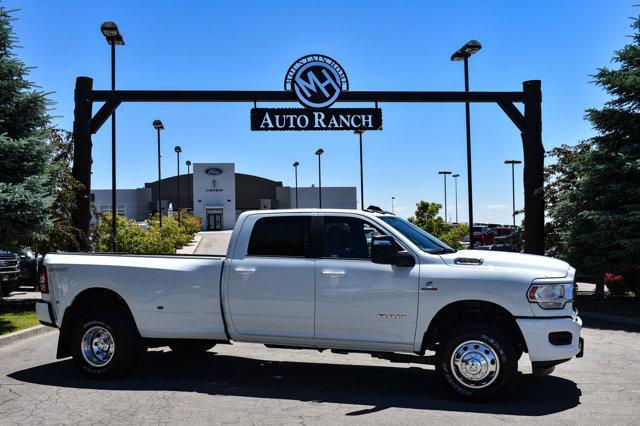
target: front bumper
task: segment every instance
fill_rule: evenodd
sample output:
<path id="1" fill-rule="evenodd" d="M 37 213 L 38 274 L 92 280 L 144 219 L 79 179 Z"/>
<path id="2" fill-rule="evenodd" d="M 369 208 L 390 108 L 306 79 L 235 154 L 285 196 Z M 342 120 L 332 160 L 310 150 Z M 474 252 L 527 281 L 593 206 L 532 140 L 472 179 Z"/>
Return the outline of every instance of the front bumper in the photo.
<path id="1" fill-rule="evenodd" d="M 546 318 L 542 317 L 528 318 L 520 318 L 516 319 L 525 340 L 531 362 L 537 362 L 565 360 L 581 354 L 583 346 L 580 334 L 582 327 L 582 320 L 576 315 L 572 317 L 560 318 Z M 549 334 L 559 332 L 567 332 L 571 333 L 571 340 L 569 344 L 563 344 L 559 345 L 550 343 Z"/>
<path id="2" fill-rule="evenodd" d="M 37 316 L 41 324 L 53 327 L 56 327 L 52 306 L 49 302 L 42 300 L 38 300 L 35 305 L 36 311 Z"/>

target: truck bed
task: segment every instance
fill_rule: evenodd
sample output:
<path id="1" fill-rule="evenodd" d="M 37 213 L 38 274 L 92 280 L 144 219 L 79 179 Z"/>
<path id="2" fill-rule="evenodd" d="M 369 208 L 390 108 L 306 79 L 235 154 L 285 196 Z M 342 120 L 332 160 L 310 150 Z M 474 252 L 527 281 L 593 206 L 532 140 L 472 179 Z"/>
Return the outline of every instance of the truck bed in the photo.
<path id="1" fill-rule="evenodd" d="M 110 290 L 122 297 L 130 308 L 141 336 L 149 338 L 180 338 L 225 340 L 226 336 L 221 313 L 220 294 L 220 283 L 224 256 L 149 255 L 67 254 L 47 254 L 44 262 L 48 272 L 50 295 L 43 295 L 43 300 L 56 300 L 53 310 L 56 323 L 59 327 L 64 314 L 61 307 L 71 306 L 75 298 L 85 290 L 100 288 Z"/>

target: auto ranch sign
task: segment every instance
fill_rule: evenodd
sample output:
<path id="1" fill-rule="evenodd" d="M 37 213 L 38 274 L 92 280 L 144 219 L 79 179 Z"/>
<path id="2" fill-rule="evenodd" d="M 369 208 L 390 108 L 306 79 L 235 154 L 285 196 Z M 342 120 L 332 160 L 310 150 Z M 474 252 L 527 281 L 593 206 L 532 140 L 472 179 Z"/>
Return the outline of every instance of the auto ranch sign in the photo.
<path id="1" fill-rule="evenodd" d="M 382 126 L 382 112 L 380 108 L 329 108 L 337 101 L 341 91 L 347 91 L 349 87 L 348 79 L 344 70 L 336 61 L 327 56 L 321 55 L 309 55 L 297 60 L 287 71 L 284 84 L 285 90 L 295 92 L 299 102 L 306 108 L 251 108 L 251 131 L 280 131 L 381 130 Z"/>

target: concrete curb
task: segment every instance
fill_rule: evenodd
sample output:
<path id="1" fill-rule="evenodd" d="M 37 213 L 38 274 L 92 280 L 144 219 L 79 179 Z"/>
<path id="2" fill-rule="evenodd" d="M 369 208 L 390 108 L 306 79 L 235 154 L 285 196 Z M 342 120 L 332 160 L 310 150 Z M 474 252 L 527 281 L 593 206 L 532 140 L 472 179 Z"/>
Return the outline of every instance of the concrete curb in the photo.
<path id="1" fill-rule="evenodd" d="M 632 317 L 628 317 L 617 315 L 606 314 L 586 311 L 579 311 L 579 317 L 589 320 L 591 319 L 603 321 L 623 325 L 631 325 L 640 327 L 640 318 Z"/>
<path id="2" fill-rule="evenodd" d="M 45 334 L 56 330 L 55 328 L 47 326 L 41 325 L 21 330 L 4 335 L 0 336 L 0 347 L 12 344 L 22 340 L 27 339 L 39 335 Z"/>

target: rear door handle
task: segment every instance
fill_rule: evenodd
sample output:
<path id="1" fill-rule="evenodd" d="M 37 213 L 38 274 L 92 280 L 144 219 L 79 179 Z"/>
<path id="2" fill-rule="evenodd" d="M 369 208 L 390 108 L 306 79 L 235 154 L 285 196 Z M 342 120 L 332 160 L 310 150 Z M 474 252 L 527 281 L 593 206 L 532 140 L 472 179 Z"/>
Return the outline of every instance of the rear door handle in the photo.
<path id="1" fill-rule="evenodd" d="M 256 273 L 256 269 L 253 267 L 237 267 L 233 270 L 238 274 L 247 275 L 253 275 Z"/>
<path id="2" fill-rule="evenodd" d="M 323 270 L 321 273 L 323 277 L 343 277 L 347 274 L 346 273 L 345 271 L 337 270 Z"/>

